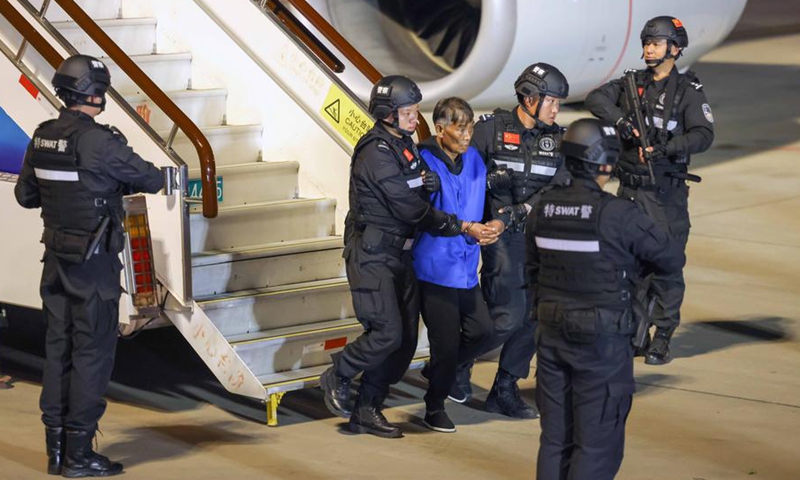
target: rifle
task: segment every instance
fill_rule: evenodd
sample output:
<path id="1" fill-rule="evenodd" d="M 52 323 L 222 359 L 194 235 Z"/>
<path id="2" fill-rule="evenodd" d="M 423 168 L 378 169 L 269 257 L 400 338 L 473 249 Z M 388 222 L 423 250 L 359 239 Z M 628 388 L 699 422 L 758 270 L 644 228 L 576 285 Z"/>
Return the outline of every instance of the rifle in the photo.
<path id="1" fill-rule="evenodd" d="M 634 126 L 638 130 L 640 146 L 646 163 L 648 168 L 649 176 L 652 183 L 656 183 L 651 161 L 652 152 L 648 151 L 650 144 L 646 125 L 642 113 L 642 109 L 635 77 L 635 71 L 627 71 L 625 74 L 625 100 L 627 111 L 633 115 Z"/>

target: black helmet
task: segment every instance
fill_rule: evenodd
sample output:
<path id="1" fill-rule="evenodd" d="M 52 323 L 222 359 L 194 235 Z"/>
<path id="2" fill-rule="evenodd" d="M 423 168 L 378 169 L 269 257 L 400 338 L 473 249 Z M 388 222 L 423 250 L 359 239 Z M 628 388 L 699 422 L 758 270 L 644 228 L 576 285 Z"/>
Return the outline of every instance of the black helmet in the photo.
<path id="1" fill-rule="evenodd" d="M 569 84 L 565 76 L 555 67 L 546 63 L 535 63 L 526 68 L 514 83 L 515 91 L 523 97 L 530 97 L 537 94 L 560 98 L 566 98 L 569 94 Z"/>
<path id="2" fill-rule="evenodd" d="M 52 83 L 56 89 L 64 89 L 79 94 L 87 96 L 104 96 L 110 85 L 110 76 L 108 68 L 100 61 L 93 57 L 84 55 L 75 55 L 66 59 L 58 68 L 53 78 Z"/>
<path id="3" fill-rule="evenodd" d="M 377 120 L 383 120 L 395 113 L 400 108 L 419 103 L 422 99 L 422 95 L 416 83 L 404 76 L 397 75 L 385 76 L 373 86 L 370 97 L 369 111 Z"/>
<path id="4" fill-rule="evenodd" d="M 571 123 L 562 139 L 561 152 L 565 157 L 567 164 L 578 162 L 583 162 L 595 165 L 615 165 L 618 161 L 621 149 L 621 143 L 615 128 L 610 122 L 592 118 L 584 118 Z"/>
<path id="5" fill-rule="evenodd" d="M 643 46 L 647 39 L 665 39 L 673 43 L 680 48 L 687 48 L 689 43 L 687 31 L 680 20 L 674 17 L 668 16 L 660 16 L 652 19 L 647 22 L 642 30 L 640 36 Z"/>

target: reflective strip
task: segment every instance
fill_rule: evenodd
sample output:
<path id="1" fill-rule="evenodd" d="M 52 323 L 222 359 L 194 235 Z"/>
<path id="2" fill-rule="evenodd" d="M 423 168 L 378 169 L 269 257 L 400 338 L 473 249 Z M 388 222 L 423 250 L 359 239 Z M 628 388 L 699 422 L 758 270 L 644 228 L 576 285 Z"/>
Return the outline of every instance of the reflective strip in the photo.
<path id="1" fill-rule="evenodd" d="M 495 163 L 499 166 L 503 166 L 510 169 L 519 172 L 523 172 L 523 174 L 525 170 L 524 167 L 524 163 L 512 162 L 497 162 Z"/>
<path id="2" fill-rule="evenodd" d="M 552 176 L 556 173 L 557 169 L 555 167 L 551 167 L 539 165 L 531 165 L 531 173 L 546 176 Z"/>
<path id="3" fill-rule="evenodd" d="M 416 178 L 411 180 L 407 180 L 407 185 L 408 183 L 409 188 L 414 188 L 421 187 L 423 184 L 423 180 L 420 176 Z"/>
<path id="4" fill-rule="evenodd" d="M 413 247 L 415 240 L 415 238 L 410 238 L 406 239 L 402 249 L 405 251 L 409 250 Z"/>
<path id="5" fill-rule="evenodd" d="M 654 117 L 653 119 L 653 123 L 656 129 L 657 128 L 663 128 L 663 119 L 659 117 Z M 667 125 L 667 129 L 670 131 L 675 129 L 677 126 L 677 121 L 673 120 L 670 120 Z"/>
<path id="6" fill-rule="evenodd" d="M 544 249 L 561 251 L 576 252 L 599 252 L 599 241 L 584 241 L 560 239 L 556 239 L 536 236 L 535 240 L 537 247 Z"/>
<path id="7" fill-rule="evenodd" d="M 38 179 L 56 181 L 66 181 L 75 182 L 79 181 L 78 171 L 65 171 L 44 169 L 38 168 L 34 168 L 35 175 Z"/>

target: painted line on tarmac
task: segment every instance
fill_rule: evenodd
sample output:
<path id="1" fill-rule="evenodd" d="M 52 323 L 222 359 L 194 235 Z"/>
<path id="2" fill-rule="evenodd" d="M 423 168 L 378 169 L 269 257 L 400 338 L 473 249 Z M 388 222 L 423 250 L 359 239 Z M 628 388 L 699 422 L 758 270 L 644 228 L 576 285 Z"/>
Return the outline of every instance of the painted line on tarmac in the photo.
<path id="1" fill-rule="evenodd" d="M 667 386 L 651 383 L 635 382 L 639 385 L 641 385 L 685 392 L 701 394 L 710 396 L 740 400 L 757 403 L 800 409 L 800 405 L 796 405 L 757 399 L 724 394 L 708 392 L 684 388 Z"/>

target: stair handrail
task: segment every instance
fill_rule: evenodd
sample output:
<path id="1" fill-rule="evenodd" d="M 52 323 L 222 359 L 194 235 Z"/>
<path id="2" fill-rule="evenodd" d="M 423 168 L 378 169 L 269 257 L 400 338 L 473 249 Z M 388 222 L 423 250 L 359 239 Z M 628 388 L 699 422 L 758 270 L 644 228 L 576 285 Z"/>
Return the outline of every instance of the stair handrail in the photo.
<path id="1" fill-rule="evenodd" d="M 299 12 L 340 52 L 373 84 L 380 80 L 383 76 L 360 52 L 335 29 L 319 12 L 305 0 L 284 0 L 289 3 Z M 309 36 L 318 42 L 311 32 L 305 31 L 295 31 L 293 24 L 285 22 L 288 28 L 313 52 L 327 65 L 328 61 L 317 53 L 317 49 L 307 43 L 305 39 Z M 421 142 L 431 136 L 429 127 L 423 116 L 419 114 L 416 132 Z M 262 8 L 267 8 L 277 15 L 284 12 L 277 0 L 260 0 L 259 3 Z"/>
<path id="2" fill-rule="evenodd" d="M 179 129 L 183 131 L 198 153 L 201 169 L 202 199 L 202 213 L 206 218 L 216 218 L 218 211 L 215 159 L 213 151 L 206 137 L 199 128 L 133 61 L 85 12 L 74 0 L 54 0 L 83 30 L 141 89 L 174 123 L 165 145 L 167 149 L 171 148 Z M 15 19 L 12 24 L 43 56 L 50 65 L 57 69 L 63 58 L 11 5 L 7 0 L 2 0 L 3 10 Z M 38 16 L 42 19 L 51 0 L 45 0 Z M 30 40 L 35 37 L 36 43 Z"/>

